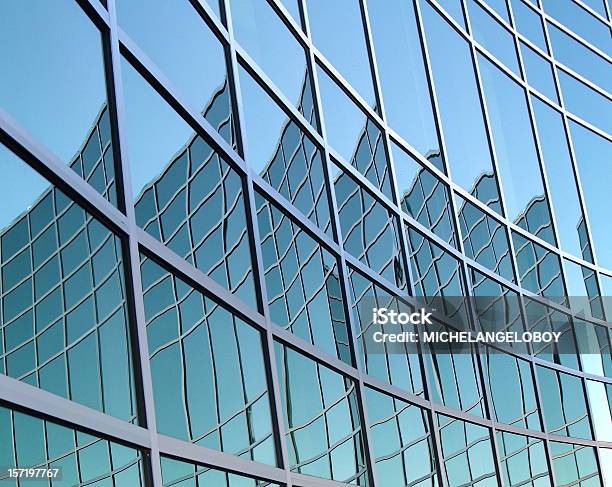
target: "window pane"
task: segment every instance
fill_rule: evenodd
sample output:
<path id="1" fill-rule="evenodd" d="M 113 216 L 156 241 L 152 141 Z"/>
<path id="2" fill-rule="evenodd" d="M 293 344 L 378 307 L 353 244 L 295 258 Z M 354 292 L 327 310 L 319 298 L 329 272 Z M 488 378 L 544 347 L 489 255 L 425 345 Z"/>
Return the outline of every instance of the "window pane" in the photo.
<path id="1" fill-rule="evenodd" d="M 608 55 L 612 55 L 612 41 L 610 34 L 609 27 L 597 19 L 577 4 L 571 0 L 541 0 L 545 11 L 587 41 Z"/>
<path id="2" fill-rule="evenodd" d="M 370 106 L 376 109 L 376 102 L 374 93 L 368 53 L 359 0 L 347 0 L 340 2 L 330 2 L 326 0 L 306 0 L 312 39 L 317 47 Z"/>
<path id="3" fill-rule="evenodd" d="M 387 196 L 391 199 L 391 185 L 387 157 L 384 145 L 384 140 L 381 130 L 353 102 L 327 74 L 320 67 L 317 72 L 318 74 L 326 131 L 329 144 L 350 164 L 354 167 Z"/>
<path id="4" fill-rule="evenodd" d="M 5 177 L 0 185 L 4 205 L 0 214 L 0 227 L 2 286 L 1 292 L 2 316 L 0 331 L 4 333 L 4 347 L 0 347 L 0 369 L 8 375 L 87 406 L 128 421 L 136 420 L 130 349 L 122 248 L 120 239 L 4 147 L 0 145 L 0 163 Z M 41 215 L 46 217 L 42 228 Z"/>
<path id="5" fill-rule="evenodd" d="M 454 180 L 465 189 L 493 208 L 499 209 L 499 199 L 496 184 L 474 71 L 471 69 L 472 61 L 470 50 L 466 41 L 445 21 L 440 16 L 429 4 L 424 4 L 422 10 L 428 47 L 446 147 L 446 156 Z M 463 96 L 457 97 L 459 91 Z"/>
<path id="6" fill-rule="evenodd" d="M 428 82 L 426 77 L 419 33 L 412 3 L 399 0 L 375 0 L 367 3 L 382 92 L 388 123 L 409 143 L 423 155 L 432 161 L 443 172 L 443 164 L 440 158 L 440 148 L 433 114 Z"/>
<path id="7" fill-rule="evenodd" d="M 267 75 L 278 87 L 291 103 L 295 104 L 298 109 L 304 110 L 302 103 L 305 89 L 310 91 L 310 83 L 304 50 L 266 0 L 230 0 L 232 20 L 236 39 Z M 308 118 L 309 113 L 303 110 L 304 115 Z"/>
<path id="8" fill-rule="evenodd" d="M 60 479 L 53 481 L 53 485 L 79 485 L 96 478 L 95 486 L 112 485 L 118 487 L 130 487 L 145 486 L 145 475 L 141 452 L 129 447 L 66 427 L 4 407 L 0 407 L 0 442 L 3 446 L 3 468 L 26 468 L 60 469 Z M 48 481 L 31 479 L 34 485 L 48 485 Z M 15 481 L 4 479 L 3 485 L 17 485 Z"/>
<path id="9" fill-rule="evenodd" d="M 468 0 L 467 5 L 474 38 L 479 43 L 507 67 L 520 77 L 520 71 L 513 37 L 511 33 L 507 30 L 473 0 Z"/>
<path id="10" fill-rule="evenodd" d="M 568 145 L 561 114 L 536 98 L 532 97 L 534 113 L 552 201 L 559 233 L 560 245 L 562 249 L 586 260 L 591 261 L 592 257 L 575 179 Z M 593 191 L 589 188 L 589 192 Z"/>
<path id="11" fill-rule="evenodd" d="M 386 395 L 372 389 L 366 388 L 365 393 L 368 415 L 371 445 L 374 458 L 374 472 L 377 483 L 389 487 L 400 487 L 411 485 L 433 486 L 437 485 L 437 471 L 427 412 L 418 407 Z"/>
<path id="12" fill-rule="evenodd" d="M 526 3 L 521 0 L 511 0 L 515 25 L 516 30 L 523 35 L 543 51 L 548 53 L 541 16 L 531 8 Z"/>
<path id="13" fill-rule="evenodd" d="M 556 442 L 550 442 L 550 453 L 555 485 L 581 485 L 594 486 L 599 487 L 601 484 L 601 479 L 598 471 L 595 451 L 592 447 Z"/>
<path id="14" fill-rule="evenodd" d="M 554 102 L 559 103 L 553 75 L 553 68 L 549 61 L 525 44 L 521 42 L 520 45 L 525 73 L 526 80 L 532 88 L 534 88 Z"/>
<path id="15" fill-rule="evenodd" d="M 444 464 L 449 487 L 457 487 L 467 485 L 477 485 L 481 487 L 492 487 L 497 485 L 494 456 L 488 428 L 438 414 L 437 418 Z"/>
<path id="16" fill-rule="evenodd" d="M 590 380 L 586 380 L 586 384 L 588 397 L 591 410 L 591 414 L 594 425 L 595 437 L 598 441 L 610 441 L 612 438 L 612 421 L 611 416 L 612 406 L 606 393 L 606 385 L 602 383 Z"/>
<path id="17" fill-rule="evenodd" d="M 4 69 L 0 82 L 0 105 L 35 137 L 52 151 L 112 203 L 116 205 L 116 190 L 114 186 L 114 165 L 110 141 L 110 135 L 101 34 L 75 1 L 67 0 L 52 2 L 36 0 L 27 4 L 21 2 L 11 5 L 5 1 L 0 4 L 0 63 L 12 69 Z"/>
<path id="18" fill-rule="evenodd" d="M 560 86 L 563 96 L 566 109 L 608 133 L 612 133 L 612 117 L 610 117 L 610 112 L 612 105 L 612 101 L 597 92 L 568 74 L 561 70 L 558 71 Z"/>
<path id="19" fill-rule="evenodd" d="M 393 142 L 391 147 L 399 193 L 401 209 L 445 241 L 456 247 L 454 226 L 450 204 L 450 196 L 448 187 L 440 179 L 405 152 Z"/>
<path id="20" fill-rule="evenodd" d="M 142 254 L 141 263 L 145 311 L 158 432 L 217 450 L 240 455 L 251 460 L 276 465 L 270 415 L 268 391 L 260 333 L 196 290 L 160 267 Z"/>
<path id="21" fill-rule="evenodd" d="M 605 203 L 612 191 L 612 167 L 609 163 L 612 159 L 612 143 L 599 136 L 574 122 L 570 122 L 570 131 L 582 186 L 585 190 L 584 197 L 589 220 L 592 238 L 599 265 L 612 269 L 612 231 L 610 227 L 608 205 Z"/>
<path id="22" fill-rule="evenodd" d="M 188 462 L 181 461 L 166 457 L 161 457 L 161 469 L 163 484 L 164 487 L 176 486 L 187 487 L 195 486 L 236 487 L 256 487 L 260 486 L 271 487 L 280 487 L 279 484 L 258 480 L 252 478 L 207 467 Z"/>
<path id="23" fill-rule="evenodd" d="M 550 369 L 540 366 L 536 366 L 537 375 L 540 389 L 541 401 L 544 416 L 545 428 L 548 433 L 586 439 L 592 439 L 591 430 L 589 424 L 586 401 L 581 379 L 575 376 Z"/>
<path id="24" fill-rule="evenodd" d="M 546 455 L 546 447 L 543 441 L 535 438 L 506 432 L 497 432 L 497 442 L 498 454 L 501 458 L 501 474 L 504 481 L 504 485 L 513 486 L 527 485 L 530 486 L 550 486 L 551 482 Z"/>
<path id="25" fill-rule="evenodd" d="M 378 201 L 347 174 L 336 167 L 336 173 L 334 177 L 335 192 L 340 224 L 342 232 L 344 249 L 393 284 L 400 288 L 405 286 L 405 273 L 399 238 L 399 228 L 396 216 Z"/>
<path id="26" fill-rule="evenodd" d="M 515 281 L 510 252 L 506 227 L 473 204 L 456 194 L 458 208 L 459 226 L 461 231 L 465 255 L 508 280 Z"/>
<path id="27" fill-rule="evenodd" d="M 331 224 L 329 204 L 327 196 L 323 157 L 319 149 L 305 132 L 291 118 L 286 115 L 245 70 L 240 69 L 244 122 L 246 130 L 247 160 L 270 185 L 291 202 L 318 227 L 331 235 Z M 314 118 L 311 91 L 303 91 L 302 107 L 311 106 L 308 110 Z"/>
<path id="28" fill-rule="evenodd" d="M 291 219 L 258 193 L 255 202 L 257 211 L 270 318 L 276 323 L 326 352 L 347 362 L 351 363 L 348 339 L 347 322 L 344 311 L 344 300 L 339 279 L 337 259 L 304 231 Z"/>
<path id="29" fill-rule="evenodd" d="M 382 353 L 378 350 L 370 350 L 371 341 L 365 338 L 365 334 L 372 325 L 372 307 L 386 308 L 398 311 L 400 306 L 404 309 L 406 305 L 396 297 L 356 270 L 349 268 L 349 281 L 351 297 L 353 305 L 353 318 L 359 329 L 357 337 L 357 354 L 361 364 L 366 372 L 370 375 L 416 395 L 424 394 L 419 356 L 407 345 L 404 353 L 393 352 Z M 414 327 L 407 325 L 405 331 L 413 331 Z M 395 327 L 404 325 L 392 325 Z M 394 344 L 395 348 L 400 344 Z"/>
<path id="30" fill-rule="evenodd" d="M 544 192 L 539 163 L 524 90 L 484 58 L 479 56 L 483 85 L 500 174 L 500 178 L 504 193 L 508 218 L 515 222 L 528 211 L 533 202 L 541 199 L 546 200 Z M 542 224 L 550 223 L 550 215 L 544 214 Z"/>
<path id="31" fill-rule="evenodd" d="M 122 65 L 127 117 L 127 131 L 136 219 L 139 226 L 229 290 L 254 307 L 256 302 L 249 241 L 250 235 L 247 224 L 241 177 L 181 118 L 163 100 L 124 58 Z"/>
<path id="32" fill-rule="evenodd" d="M 598 318 L 603 318 L 603 313 L 599 289 L 594 270 L 573 262 L 564 258 L 564 263 L 566 278 L 566 285 L 570 306 L 573 312 L 582 316 L 592 316 Z"/>
<path id="33" fill-rule="evenodd" d="M 280 383 L 290 470 L 300 473 L 360 485 L 365 484 L 367 479 L 361 421 L 354 382 L 284 346 L 276 342 L 277 369 Z"/>
<path id="34" fill-rule="evenodd" d="M 196 11 L 187 0 L 164 0 L 157 2 L 153 6 L 145 0 L 119 0 L 116 5 L 119 24 L 146 53 L 187 98 L 221 134 L 230 144 L 234 143 L 232 106 L 223 46 Z"/>

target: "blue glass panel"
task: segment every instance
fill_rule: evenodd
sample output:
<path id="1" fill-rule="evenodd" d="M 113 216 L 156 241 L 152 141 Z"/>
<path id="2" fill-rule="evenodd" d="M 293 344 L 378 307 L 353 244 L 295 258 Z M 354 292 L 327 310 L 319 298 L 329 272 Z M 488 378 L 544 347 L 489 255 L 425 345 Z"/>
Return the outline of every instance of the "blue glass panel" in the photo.
<path id="1" fill-rule="evenodd" d="M 443 9 L 461 26 L 465 29 L 465 21 L 463 12 L 462 1 L 460 0 L 446 0 L 437 3 L 442 5 Z M 420 0 L 422 5 L 426 4 L 426 0 Z"/>
<path id="2" fill-rule="evenodd" d="M 465 189 L 476 195 L 482 201 L 486 203 L 497 200 L 497 191 L 476 81 L 472 65 L 471 53 L 467 42 L 445 21 L 439 15 L 429 4 L 425 4 L 423 10 L 424 24 L 441 119 L 443 134 L 446 146 L 446 157 L 454 180 Z M 484 182 L 494 184 L 487 184 L 489 191 L 481 191 Z"/>
<path id="3" fill-rule="evenodd" d="M 389 123 L 404 139 L 426 157 L 431 157 L 439 154 L 440 148 L 433 114 L 428 82 L 426 77 L 420 39 L 412 3 L 401 0 L 375 0 L 368 2 L 368 10 L 386 115 Z M 439 157 L 434 160 L 441 162 Z"/>
<path id="4" fill-rule="evenodd" d="M 308 12 L 312 39 L 319 49 L 370 106 L 375 108 L 376 102 L 373 87 L 369 58 L 359 0 L 330 1 L 326 0 L 306 0 Z"/>
<path id="5" fill-rule="evenodd" d="M 584 249 L 589 246 L 585 231 L 580 230 L 584 227 L 584 220 L 580 203 L 567 141 L 561 114 L 536 98 L 532 97 L 535 118 L 552 202 L 552 207 L 555 214 L 561 249 L 590 261 L 590 249 Z"/>
<path id="6" fill-rule="evenodd" d="M 507 217 L 515 222 L 528 209 L 534 200 L 543 197 L 544 191 L 540 170 L 524 89 L 513 81 L 483 57 L 478 56 L 483 80 L 483 87 L 487 102 L 487 106 L 495 147 L 506 204 Z"/>
<path id="7" fill-rule="evenodd" d="M 298 106 L 301 100 L 301 94 L 304 89 L 305 79 L 308 75 L 304 50 L 266 0 L 231 0 L 230 4 L 235 37 L 248 53 L 291 102 Z"/>
<path id="8" fill-rule="evenodd" d="M 117 16 L 120 25 L 197 109 L 201 111 L 213 126 L 222 133 L 228 142 L 232 142 L 233 136 L 230 122 L 230 129 L 223 130 L 223 125 L 217 126 L 218 115 L 213 107 L 216 98 L 221 97 L 228 91 L 224 49 L 222 45 L 188 0 L 164 0 L 157 2 L 153 6 L 146 0 L 118 0 L 117 5 Z M 225 102 L 223 107 L 216 103 L 217 110 L 222 107 L 224 114 L 221 119 L 231 119 L 231 98 L 225 94 Z"/>
<path id="9" fill-rule="evenodd" d="M 542 0 L 544 10 L 550 15 L 590 43 L 601 50 L 608 55 L 612 55 L 612 38 L 610 35 L 610 28 L 585 10 L 572 0 Z"/>
<path id="10" fill-rule="evenodd" d="M 596 255 L 600 265 L 612 270 L 612 230 L 610 226 L 610 219 L 609 206 L 607 202 L 612 191 L 612 166 L 610 162 L 612 158 L 612 143 L 599 136 L 574 122 L 570 122 L 570 129 L 572 140 L 580 175 L 581 184 L 585 191 L 584 197 L 589 220 L 591 233 Z"/>
<path id="11" fill-rule="evenodd" d="M 590 123 L 609 133 L 612 133 L 612 117 L 610 117 L 612 106 L 612 101 L 588 87 L 588 86 L 561 70 L 558 70 L 560 85 L 563 96 L 566 109 L 579 116 Z"/>
<path id="12" fill-rule="evenodd" d="M 513 35 L 507 30 L 481 7 L 475 0 L 468 0 L 468 10 L 474 38 L 478 42 L 484 47 L 506 66 L 516 74 L 520 76 L 520 72 Z"/>
<path id="13" fill-rule="evenodd" d="M 545 52 L 548 52 L 544 32 L 541 16 L 521 0 L 512 0 L 511 3 L 513 11 L 514 21 L 516 30 Z"/>
<path id="14" fill-rule="evenodd" d="M 529 85 L 534 88 L 554 102 L 559 103 L 557 92 L 553 76 L 553 68 L 550 62 L 525 44 L 521 42 L 520 45 L 526 79 Z"/>
<path id="15" fill-rule="evenodd" d="M 548 28 L 552 46 L 555 58 L 562 63 L 579 74 L 588 79 L 607 91 L 612 93 L 612 78 L 610 74 L 611 67 L 610 63 L 553 25 L 549 23 Z"/>

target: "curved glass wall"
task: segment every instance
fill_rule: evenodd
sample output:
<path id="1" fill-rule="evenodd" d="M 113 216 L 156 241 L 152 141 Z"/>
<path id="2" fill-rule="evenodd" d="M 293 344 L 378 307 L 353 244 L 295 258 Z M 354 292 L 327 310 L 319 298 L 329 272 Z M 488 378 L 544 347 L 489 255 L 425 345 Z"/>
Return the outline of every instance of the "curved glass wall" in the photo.
<path id="1" fill-rule="evenodd" d="M 25 7 L 5 1 L 0 7 L 0 61 L 11 68 L 0 79 L 0 169 L 0 485 L 22 486 L 9 469 L 62 467 L 62 480 L 42 480 L 42 485 L 149 486 L 479 486 L 607 485 L 612 482 L 612 236 L 609 213 L 612 178 L 610 6 L 608 0 L 345 0 L 156 0 L 149 2 L 122 0 L 36 0 Z M 504 307 L 498 330 L 559 333 L 558 342 L 509 346 L 375 345 L 369 337 L 376 325 L 372 307 L 402 310 L 425 303 L 438 308 L 432 331 L 482 330 L 494 305 Z"/>

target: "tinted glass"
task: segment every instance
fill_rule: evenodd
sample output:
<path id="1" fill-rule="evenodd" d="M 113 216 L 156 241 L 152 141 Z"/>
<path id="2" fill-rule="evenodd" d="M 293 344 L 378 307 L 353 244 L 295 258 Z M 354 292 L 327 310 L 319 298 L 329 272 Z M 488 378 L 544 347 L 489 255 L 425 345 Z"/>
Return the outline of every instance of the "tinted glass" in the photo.
<path id="1" fill-rule="evenodd" d="M 311 35 L 315 45 L 319 49 L 369 105 L 375 108 L 376 104 L 374 93 L 367 46 L 359 0 L 347 0 L 340 2 L 330 2 L 326 0 L 307 0 L 306 2 L 309 18 Z M 338 28 L 339 24 L 343 28 Z"/>
<path id="2" fill-rule="evenodd" d="M 391 147 L 400 201 L 400 207 L 421 224 L 452 245 L 456 246 L 454 227 L 450 205 L 450 195 L 448 187 L 440 179 L 405 152 L 397 145 L 393 143 Z"/>
<path id="3" fill-rule="evenodd" d="M 564 258 L 564 264 L 566 280 L 566 284 L 569 301 L 572 311 L 583 316 L 591 316 L 602 319 L 603 315 L 601 305 L 599 288 L 596 279 L 595 272 L 591 269 Z"/>
<path id="4" fill-rule="evenodd" d="M 529 210 L 534 201 L 545 198 L 539 163 L 524 90 L 483 57 L 479 56 L 483 85 L 500 174 L 501 185 L 504 191 L 508 219 L 515 221 Z M 550 215 L 545 215 L 546 220 L 542 224 L 550 222 Z"/>
<path id="5" fill-rule="evenodd" d="M 367 472 L 365 464 L 363 437 L 360 414 L 357 405 L 355 385 L 352 381 L 288 348 L 277 343 L 275 347 L 285 426 L 290 469 L 303 474 L 362 485 L 366 484 Z"/>
<path id="6" fill-rule="evenodd" d="M 164 487 L 174 486 L 189 487 L 201 486 L 230 487 L 238 486 L 241 487 L 255 487 L 264 485 L 267 487 L 280 487 L 279 484 L 262 481 L 229 472 L 173 459 L 166 457 L 161 457 L 161 469 L 163 484 Z"/>
<path id="7" fill-rule="evenodd" d="M 576 482 L 597 487 L 602 485 L 598 470 L 595 450 L 591 447 L 566 443 L 554 442 L 550 442 L 550 451 L 552 467 L 555 485 L 571 484 Z"/>
<path id="8" fill-rule="evenodd" d="M 318 75 L 324 115 L 326 132 L 329 144 L 350 164 L 354 167 L 387 196 L 391 199 L 391 188 L 388 164 L 382 132 L 352 101 L 328 75 L 323 69 L 318 69 Z"/>
<path id="9" fill-rule="evenodd" d="M 584 197 L 589 220 L 593 243 L 599 264 L 612 270 L 612 231 L 609 224 L 609 212 L 605 203 L 612 190 L 612 166 L 610 162 L 612 158 L 612 143 L 581 126 L 570 121 L 570 131 L 582 186 L 585 190 Z"/>
<path id="10" fill-rule="evenodd" d="M 4 468 L 31 468 L 60 469 L 59 480 L 53 480 L 53 484 L 71 486 L 86 484 L 101 486 L 130 487 L 145 486 L 145 472 L 141 453 L 135 449 L 72 429 L 10 409 L 0 406 L 0 441 L 4 448 L 0 456 Z M 30 479 L 33 485 L 49 485 L 48 480 Z M 17 485 L 16 481 L 5 479 L 1 482 L 7 486 Z"/>
<path id="11" fill-rule="evenodd" d="M 389 487 L 402 487 L 408 485 L 437 486 L 436 466 L 427 412 L 418 407 L 368 388 L 365 392 L 368 415 L 371 446 L 374 458 L 374 470 L 376 481 L 381 485 Z"/>
<path id="12" fill-rule="evenodd" d="M 520 44 L 521 52 L 526 79 L 529 85 L 534 88 L 554 102 L 559 103 L 557 92 L 553 75 L 553 68 L 549 61 L 522 42 Z"/>
<path id="13" fill-rule="evenodd" d="M 611 417 L 612 405 L 606 392 L 606 385 L 602 383 L 588 380 L 586 383 L 587 393 L 591 410 L 591 415 L 593 419 L 595 434 L 595 438 L 600 441 L 610 441 L 612 438 L 612 421 Z"/>
<path id="14" fill-rule="evenodd" d="M 405 287 L 405 274 L 399 239 L 399 231 L 397 217 L 378 201 L 347 174 L 338 169 L 334 178 L 335 194 L 343 240 L 344 249 L 393 284 L 400 288 Z"/>
<path id="15" fill-rule="evenodd" d="M 470 258 L 510 281 L 514 281 L 514 275 L 506 227 L 495 219 L 473 204 L 456 194 L 457 198 L 459 223 L 462 236 L 464 253 Z"/>
<path id="16" fill-rule="evenodd" d="M 498 200 L 497 191 L 476 81 L 473 71 L 470 67 L 472 62 L 469 46 L 429 4 L 425 4 L 422 10 L 427 41 L 445 143 L 446 153 L 453 179 L 460 185 L 486 203 L 495 204 Z M 459 91 L 463 96 L 457 97 Z"/>
<path id="17" fill-rule="evenodd" d="M 234 139 L 232 107 L 223 46 L 188 0 L 163 0 L 152 5 L 145 0 L 118 0 L 117 5 L 117 13 L 119 24 L 145 52 L 174 84 L 181 90 L 196 109 L 200 111 L 217 131 L 232 145 Z"/>
<path id="18" fill-rule="evenodd" d="M 4 346 L 0 348 L 0 372 L 97 410 L 130 421 L 136 420 L 131 362 L 122 248 L 119 238 L 4 147 L 0 145 L 0 162 L 5 178 L 0 182 L 3 204 L 0 214 L 1 273 L 0 300 L 2 311 L 0 331 L 4 334 Z"/>
<path id="19" fill-rule="evenodd" d="M 531 8 L 522 0 L 511 0 L 511 4 L 513 11 L 514 21 L 516 30 L 523 35 L 543 51 L 548 53 L 541 16 Z"/>
<path id="20" fill-rule="evenodd" d="M 400 135 L 423 155 L 431 160 L 443 171 L 443 164 L 439 158 L 440 148 L 432 108 L 428 82 L 426 76 L 420 38 L 412 2 L 406 2 L 399 0 L 376 0 L 368 2 L 369 17 L 386 115 L 389 123 Z"/>
<path id="21" fill-rule="evenodd" d="M 263 179 L 291 202 L 316 225 L 325 232 L 331 233 L 331 224 L 329 204 L 327 196 L 323 157 L 320 150 L 297 124 L 284 113 L 245 70 L 241 69 L 240 74 L 243 108 L 244 124 L 246 131 L 246 147 L 247 159 Z M 302 106 L 314 116 L 314 108 L 310 91 L 303 91 Z"/>
<path id="22" fill-rule="evenodd" d="M 270 416 L 269 401 L 260 333 L 199 292 L 165 270 L 148 258 L 141 256 L 141 273 L 150 361 L 156 412 L 157 428 L 160 433 L 229 453 L 238 454 L 248 459 L 270 464 L 276 464 Z"/>
<path id="23" fill-rule="evenodd" d="M 266 286 L 271 320 L 328 353 L 350 363 L 350 351 L 348 347 L 347 321 L 344 312 L 344 300 L 339 279 L 337 259 L 323 248 L 290 218 L 274 206 L 264 196 L 256 194 L 256 204 Z"/>
<path id="24" fill-rule="evenodd" d="M 474 0 L 468 0 L 467 4 L 469 13 L 471 26 L 475 40 L 491 53 L 508 68 L 520 77 L 520 71 L 513 37 L 511 33 L 507 30 L 488 13 Z"/>
<path id="25" fill-rule="evenodd" d="M 266 0 L 231 0 L 230 5 L 235 38 L 289 100 L 299 108 L 302 106 L 303 92 L 310 89 L 309 75 L 306 64 L 306 57 L 303 49 Z"/>
<path id="26" fill-rule="evenodd" d="M 373 304 L 377 307 L 399 310 L 400 302 L 398 297 L 393 295 L 364 275 L 350 267 L 349 274 L 350 293 L 353 305 L 353 318 L 359 329 L 357 336 L 358 359 L 366 372 L 372 376 L 408 391 L 413 394 L 418 395 L 423 393 L 423 387 L 419 357 L 407 345 L 404 353 L 380 353 L 380 350 L 370 350 L 371 342 L 365 338 L 365 334 L 373 323 L 372 310 Z M 413 331 L 414 327 L 410 325 L 392 325 L 392 329 L 398 326 L 407 331 Z M 378 325 L 383 329 L 385 325 Z"/>
<path id="27" fill-rule="evenodd" d="M 546 447 L 543 441 L 535 438 L 506 432 L 497 432 L 497 442 L 498 455 L 502 458 L 500 468 L 502 477 L 505 485 L 550 486 L 551 482 L 546 455 Z"/>
<path id="28" fill-rule="evenodd" d="M 556 216 L 557 228 L 562 249 L 586 260 L 591 260 L 591 253 L 574 174 L 568 145 L 561 114 L 533 96 L 533 107 L 548 184 L 551 197 L 553 210 Z"/>
<path id="29" fill-rule="evenodd" d="M 154 237 L 167 244 L 169 248 L 190 262 L 251 305 L 255 306 L 255 294 L 249 243 L 250 236 L 246 221 L 246 213 L 241 178 L 217 153 L 180 118 L 124 59 L 122 66 L 125 95 L 128 145 L 137 223 Z"/>
<path id="30" fill-rule="evenodd" d="M 493 487 L 497 485 L 495 469 L 495 463 L 489 430 L 487 428 L 438 414 L 437 420 L 443 457 L 446 471 L 447 480 L 449 487 L 457 487 L 467 485 L 477 485 L 481 487 Z"/>
<path id="31" fill-rule="evenodd" d="M 20 2 L 13 5 L 3 2 L 0 6 L 0 62 L 12 69 L 5 69 L 0 80 L 0 106 L 37 139 L 114 204 L 116 199 L 114 184 L 114 165 L 110 141 L 110 135 L 101 33 L 73 0 L 61 0 L 53 3 L 43 0 L 36 0 L 27 4 Z"/>

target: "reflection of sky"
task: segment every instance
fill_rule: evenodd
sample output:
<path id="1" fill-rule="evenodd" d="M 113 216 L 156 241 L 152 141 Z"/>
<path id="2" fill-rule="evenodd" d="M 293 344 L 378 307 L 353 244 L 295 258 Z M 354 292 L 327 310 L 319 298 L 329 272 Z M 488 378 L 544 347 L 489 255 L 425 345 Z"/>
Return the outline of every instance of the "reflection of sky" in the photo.
<path id="1" fill-rule="evenodd" d="M 0 178 L 0 195 L 1 200 L 0 209 L 0 231 L 4 230 L 6 226 L 12 223 L 16 217 L 20 215 L 49 187 L 49 183 L 24 162 L 20 159 L 4 146 L 0 144 L 0 171 L 2 175 Z"/>
<path id="2" fill-rule="evenodd" d="M 101 107 L 106 100 L 100 34 L 75 2 L 71 0 L 30 0 L 26 1 L 0 1 L 0 62 L 3 66 L 0 78 L 0 105 L 39 140 L 66 162 L 77 152 Z"/>
<path id="3" fill-rule="evenodd" d="M 135 70 L 127 61 L 122 60 L 122 78 L 123 82 L 127 125 L 126 132 L 131 171 L 133 198 L 136 199 L 143 187 L 158 175 L 181 147 L 187 143 L 194 130 L 177 114 L 171 108 Z"/>

